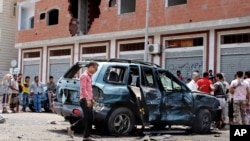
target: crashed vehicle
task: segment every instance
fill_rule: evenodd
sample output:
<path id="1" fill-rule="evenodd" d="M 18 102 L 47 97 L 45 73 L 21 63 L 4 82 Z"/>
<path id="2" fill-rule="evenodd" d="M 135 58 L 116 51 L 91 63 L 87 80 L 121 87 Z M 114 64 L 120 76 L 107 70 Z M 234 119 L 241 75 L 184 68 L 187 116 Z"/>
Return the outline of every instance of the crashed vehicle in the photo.
<path id="1" fill-rule="evenodd" d="M 153 127 L 159 129 L 164 129 L 168 125 L 182 125 L 191 127 L 192 131 L 198 133 L 207 133 L 210 131 L 211 123 L 220 120 L 221 111 L 219 102 L 215 97 L 199 92 L 193 92 L 181 81 L 175 76 L 167 70 L 161 68 L 154 64 L 137 61 L 120 59 L 111 59 L 110 61 L 98 62 L 99 66 L 97 72 L 93 75 L 92 80 L 93 91 L 96 102 L 93 108 L 94 110 L 94 124 L 96 129 L 103 129 L 112 135 L 129 135 L 137 125 L 141 125 L 143 127 Z M 75 77 L 78 76 L 87 68 L 85 66 L 87 62 L 82 61 L 75 64 L 59 79 L 57 86 L 56 98 L 54 102 L 54 112 L 68 119 L 70 123 L 73 123 L 83 115 L 79 103 L 79 79 Z"/>

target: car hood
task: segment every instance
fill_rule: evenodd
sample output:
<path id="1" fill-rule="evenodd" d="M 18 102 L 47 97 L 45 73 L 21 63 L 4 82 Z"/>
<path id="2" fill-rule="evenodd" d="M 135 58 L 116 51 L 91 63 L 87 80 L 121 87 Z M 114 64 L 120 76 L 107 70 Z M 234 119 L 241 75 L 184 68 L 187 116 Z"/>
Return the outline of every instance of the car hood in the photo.
<path id="1" fill-rule="evenodd" d="M 216 97 L 215 97 L 212 95 L 210 95 L 206 93 L 195 91 L 196 92 L 192 92 L 193 96 L 195 100 L 195 105 L 198 107 L 206 107 L 215 108 L 219 108 L 220 106 L 220 104 Z"/>

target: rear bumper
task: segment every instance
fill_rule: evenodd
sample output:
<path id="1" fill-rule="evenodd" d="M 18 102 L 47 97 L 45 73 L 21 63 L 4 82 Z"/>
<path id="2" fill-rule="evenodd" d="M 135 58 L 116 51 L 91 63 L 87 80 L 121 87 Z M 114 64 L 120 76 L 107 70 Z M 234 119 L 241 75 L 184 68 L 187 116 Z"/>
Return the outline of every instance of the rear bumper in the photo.
<path id="1" fill-rule="evenodd" d="M 76 109 L 80 110 L 81 112 L 80 117 L 84 115 L 82 115 L 82 111 L 80 107 L 81 106 L 76 105 L 72 105 L 60 103 L 58 102 L 54 102 L 53 111 L 55 113 L 59 115 L 67 118 L 68 117 L 73 117 L 71 116 L 75 117 L 79 117 L 79 115 L 77 115 L 73 114 L 73 110 Z"/>

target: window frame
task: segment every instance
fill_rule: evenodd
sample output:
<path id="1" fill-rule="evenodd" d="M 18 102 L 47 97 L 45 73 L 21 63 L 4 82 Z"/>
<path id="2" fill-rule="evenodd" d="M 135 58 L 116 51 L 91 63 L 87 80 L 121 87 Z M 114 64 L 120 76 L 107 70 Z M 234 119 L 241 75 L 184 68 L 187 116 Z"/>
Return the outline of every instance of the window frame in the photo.
<path id="1" fill-rule="evenodd" d="M 170 7 L 182 5 L 188 4 L 188 0 L 186 0 L 186 3 L 184 3 L 173 5 L 169 5 L 169 0 L 165 0 L 165 7 Z M 176 1 L 177 0 L 175 0 L 175 1 Z"/>
<path id="2" fill-rule="evenodd" d="M 123 85 L 125 85 L 127 82 L 127 76 L 128 68 L 127 66 L 111 65 L 110 66 L 109 65 L 105 71 L 103 78 L 103 81 L 110 84 Z M 118 82 L 114 81 L 110 81 L 109 82 L 108 77 L 112 69 L 122 69 L 120 70 L 124 69 L 123 76 L 123 80 L 121 81 L 116 81 Z M 121 75 L 122 74 L 118 74 L 118 79 L 120 79 Z"/>
<path id="3" fill-rule="evenodd" d="M 132 13 L 136 12 L 136 0 L 134 0 L 135 2 L 135 10 L 133 11 L 123 13 L 121 12 L 122 6 L 122 0 L 118 0 L 118 15 L 120 15 Z M 129 0 L 125 0 L 127 1 Z"/>
<path id="4" fill-rule="evenodd" d="M 154 89 L 157 89 L 157 83 L 155 79 L 155 74 L 154 76 L 155 72 L 154 74 L 154 69 L 149 67 L 143 66 L 141 66 L 141 74 L 140 75 L 141 79 L 139 80 L 141 80 L 140 85 L 146 87 Z M 148 84 L 150 84 L 148 80 L 144 70 L 146 69 L 152 71 L 150 74 L 152 74 L 153 86 L 146 85 L 146 81 L 148 81 Z"/>

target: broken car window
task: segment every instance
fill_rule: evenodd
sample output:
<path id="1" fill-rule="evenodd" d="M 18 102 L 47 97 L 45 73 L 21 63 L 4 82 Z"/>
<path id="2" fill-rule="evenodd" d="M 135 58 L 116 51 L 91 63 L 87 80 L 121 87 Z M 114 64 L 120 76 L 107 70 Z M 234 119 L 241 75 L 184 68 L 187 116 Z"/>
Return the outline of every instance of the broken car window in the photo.
<path id="1" fill-rule="evenodd" d="M 112 66 L 108 68 L 105 74 L 105 78 L 104 76 L 105 81 L 113 83 L 119 83 L 121 84 L 125 82 L 124 79 L 125 77 L 124 76 L 127 68 L 126 67 L 116 66 Z"/>
<path id="2" fill-rule="evenodd" d="M 142 69 L 142 78 L 141 76 L 142 80 L 142 85 L 148 87 L 155 88 L 155 84 L 153 76 L 153 72 L 152 68 L 148 68 L 144 67 Z"/>
<path id="3" fill-rule="evenodd" d="M 177 90 L 181 90 L 181 86 L 178 82 L 173 79 L 173 76 L 168 73 L 164 71 L 159 71 L 159 74 L 162 85 L 167 93 L 168 92 L 169 92 Z"/>

